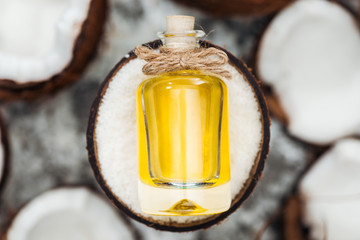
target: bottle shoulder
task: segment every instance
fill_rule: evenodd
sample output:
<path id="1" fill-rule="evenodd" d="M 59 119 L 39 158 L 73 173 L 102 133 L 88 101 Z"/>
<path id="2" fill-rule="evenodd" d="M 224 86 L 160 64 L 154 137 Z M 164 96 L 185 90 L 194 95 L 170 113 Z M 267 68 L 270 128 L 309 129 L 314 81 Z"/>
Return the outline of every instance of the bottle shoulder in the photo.
<path id="1" fill-rule="evenodd" d="M 201 85 L 206 85 L 214 87 L 226 88 L 224 81 L 219 77 L 211 73 L 206 72 L 197 70 L 182 70 L 180 71 L 170 72 L 155 76 L 150 77 L 142 82 L 140 86 L 147 87 L 151 87 L 159 85 L 171 85 L 176 84 L 192 86 Z"/>

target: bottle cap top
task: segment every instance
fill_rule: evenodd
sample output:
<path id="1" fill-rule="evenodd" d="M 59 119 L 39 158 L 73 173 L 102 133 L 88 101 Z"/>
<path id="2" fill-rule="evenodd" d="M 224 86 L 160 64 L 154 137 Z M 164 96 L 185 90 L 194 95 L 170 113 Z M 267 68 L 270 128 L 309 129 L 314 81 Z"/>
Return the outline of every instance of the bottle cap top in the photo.
<path id="1" fill-rule="evenodd" d="M 166 32 L 173 33 L 178 33 L 192 31 L 194 30 L 195 18 L 196 17 L 191 16 L 177 15 L 173 15 L 171 16 L 167 16 L 166 20 L 167 22 L 167 28 Z"/>

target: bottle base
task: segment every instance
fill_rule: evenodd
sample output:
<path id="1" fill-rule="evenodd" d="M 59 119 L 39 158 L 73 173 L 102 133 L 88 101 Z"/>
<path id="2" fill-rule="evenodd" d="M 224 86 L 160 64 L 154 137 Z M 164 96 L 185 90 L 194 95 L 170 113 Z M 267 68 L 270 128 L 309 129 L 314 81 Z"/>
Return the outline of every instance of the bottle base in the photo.
<path id="1" fill-rule="evenodd" d="M 189 216 L 217 214 L 228 210 L 231 204 L 231 194 L 230 181 L 219 186 L 208 188 L 198 188 L 182 189 L 164 188 L 151 186 L 139 181 L 138 186 L 139 195 L 141 210 L 145 213 L 153 215 L 174 216 Z"/>

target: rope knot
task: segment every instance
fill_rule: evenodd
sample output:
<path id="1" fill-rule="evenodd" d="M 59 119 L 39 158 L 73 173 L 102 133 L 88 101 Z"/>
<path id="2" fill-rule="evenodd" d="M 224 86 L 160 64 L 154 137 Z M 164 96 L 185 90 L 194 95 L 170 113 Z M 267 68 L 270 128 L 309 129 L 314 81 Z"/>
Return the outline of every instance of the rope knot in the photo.
<path id="1" fill-rule="evenodd" d="M 191 61 L 191 57 L 189 55 L 185 54 L 179 58 L 179 64 L 182 69 L 191 69 L 191 65 L 187 64 Z"/>
<path id="2" fill-rule="evenodd" d="M 134 53 L 141 59 L 147 61 L 142 70 L 145 75 L 155 75 L 180 70 L 201 70 L 208 71 L 231 80 L 231 73 L 221 67 L 228 62 L 228 55 L 223 51 L 212 47 L 208 48 L 196 48 L 192 49 L 186 48 L 171 48 L 161 47 L 159 53 L 154 52 L 152 49 L 144 46 L 137 46 Z"/>

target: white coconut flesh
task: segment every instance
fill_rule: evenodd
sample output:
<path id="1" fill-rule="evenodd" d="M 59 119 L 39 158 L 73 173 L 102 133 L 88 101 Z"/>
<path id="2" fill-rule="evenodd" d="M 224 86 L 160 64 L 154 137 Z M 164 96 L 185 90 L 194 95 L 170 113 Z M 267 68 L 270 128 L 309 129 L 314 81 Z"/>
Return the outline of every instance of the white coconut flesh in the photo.
<path id="1" fill-rule="evenodd" d="M 45 80 L 62 71 L 67 65 L 71 61 L 76 40 L 80 34 L 84 22 L 87 17 L 91 0 L 2 0 L 0 3 L 0 79 L 9 79 L 21 83 L 33 81 Z"/>
<path id="2" fill-rule="evenodd" d="M 337 3 L 320 0 L 308 0 L 306 1 L 298 1 L 278 14 L 266 30 L 261 40 L 258 55 L 258 71 L 260 76 L 267 84 L 271 85 L 289 119 L 288 129 L 293 135 L 308 142 L 319 144 L 327 144 L 339 138 L 360 132 L 360 113 L 358 105 L 360 101 L 360 37 L 356 19 L 346 10 Z"/>
<path id="3" fill-rule="evenodd" d="M 300 195 L 303 202 L 303 219 L 304 223 L 310 227 L 311 239 L 326 239 L 330 240 L 341 239 L 358 239 L 360 235 L 359 221 L 360 211 L 360 140 L 354 139 L 345 139 L 337 142 L 335 146 L 323 155 L 304 177 L 300 184 Z"/>
<path id="4" fill-rule="evenodd" d="M 132 239 L 131 233 L 113 207 L 101 197 L 84 187 L 68 188 L 65 187 L 45 192 L 34 199 L 24 206 L 16 216 L 9 228 L 7 234 L 7 240 L 69 240 L 101 240 L 105 239 L 109 240 Z"/>
<path id="5" fill-rule="evenodd" d="M 169 217 L 161 216 L 152 216 L 141 213 L 137 193 L 138 176 L 137 155 L 136 112 L 136 90 L 142 81 L 147 78 L 142 72 L 142 67 L 146 62 L 139 59 L 133 59 L 121 68 L 112 78 L 100 104 L 96 121 L 95 136 L 95 141 L 101 174 L 112 193 L 133 212 L 139 216 L 161 223 L 165 222 L 186 223 L 208 218 L 210 216 L 173 216 Z M 232 196 L 233 200 L 243 187 L 244 183 L 251 177 L 250 172 L 260 149 L 262 138 L 262 120 L 257 99 L 250 85 L 235 68 L 227 64 L 224 68 L 231 72 L 233 79 L 224 81 L 228 88 L 229 100 L 229 120 Z"/>

